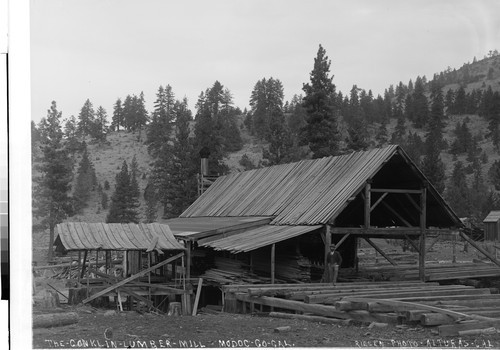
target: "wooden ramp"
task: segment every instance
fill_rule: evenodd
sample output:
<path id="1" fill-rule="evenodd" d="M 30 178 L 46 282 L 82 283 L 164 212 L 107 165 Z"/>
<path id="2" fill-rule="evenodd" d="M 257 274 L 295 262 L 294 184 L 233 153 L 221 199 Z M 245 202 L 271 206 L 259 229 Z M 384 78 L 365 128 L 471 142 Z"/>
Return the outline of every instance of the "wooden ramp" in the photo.
<path id="1" fill-rule="evenodd" d="M 261 312 L 271 312 L 274 317 L 291 317 L 315 320 L 315 318 L 325 318 L 339 322 L 350 322 L 354 321 L 368 323 L 406 324 L 438 327 L 441 335 L 457 335 L 462 332 L 491 327 L 500 327 L 500 295 L 495 288 L 477 288 L 461 285 L 440 285 L 435 282 L 402 281 L 404 282 L 339 283 L 335 286 L 323 283 L 311 284 L 233 285 L 224 286 L 224 311 L 244 313 Z"/>

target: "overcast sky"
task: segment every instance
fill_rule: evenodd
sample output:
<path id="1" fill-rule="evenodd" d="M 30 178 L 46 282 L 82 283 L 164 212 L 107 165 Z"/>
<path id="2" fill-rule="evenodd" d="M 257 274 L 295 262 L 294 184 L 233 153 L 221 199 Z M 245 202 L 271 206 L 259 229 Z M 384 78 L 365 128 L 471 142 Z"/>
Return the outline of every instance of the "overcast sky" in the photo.
<path id="1" fill-rule="evenodd" d="M 247 107 L 251 91 L 258 80 L 271 77 L 282 80 L 286 100 L 301 92 L 302 85 L 307 82 L 320 43 L 324 47 L 331 62 L 331 70 L 337 90 L 347 94 L 353 85 L 381 95 L 390 84 L 405 83 L 419 75 L 429 77 L 449 67 L 458 68 L 476 56 L 479 60 L 491 50 L 500 48 L 500 0 L 424 0 L 412 1 L 390 0 L 343 1 L 329 0 L 89 0 L 31 0 L 31 57 L 32 119 L 36 121 L 45 116 L 52 100 L 56 101 L 64 117 L 77 116 L 86 99 L 90 99 L 95 108 L 101 105 L 112 115 L 114 101 L 144 91 L 148 110 L 152 110 L 155 94 L 159 86 L 171 85 L 177 99 L 187 97 L 193 113 L 197 97 L 217 80 L 232 92 L 235 104 L 242 109 Z"/>

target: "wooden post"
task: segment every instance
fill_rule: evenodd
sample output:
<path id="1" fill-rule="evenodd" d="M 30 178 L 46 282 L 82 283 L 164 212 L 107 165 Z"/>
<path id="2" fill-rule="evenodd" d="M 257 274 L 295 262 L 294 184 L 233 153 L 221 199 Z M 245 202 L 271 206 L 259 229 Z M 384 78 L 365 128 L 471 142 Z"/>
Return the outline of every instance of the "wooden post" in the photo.
<path id="1" fill-rule="evenodd" d="M 83 279 L 84 277 L 86 264 L 87 256 L 88 251 L 86 250 L 85 249 L 84 255 L 82 267 L 81 272 L 80 279 Z"/>
<path id="2" fill-rule="evenodd" d="M 89 257 L 89 262 L 87 270 L 86 279 L 86 295 L 88 299 L 89 297 L 89 279 L 90 275 L 89 277 L 90 271 L 90 259 Z M 85 255 L 87 255 L 87 250 L 86 253 Z M 90 257 L 90 252 L 89 255 Z"/>
<path id="3" fill-rule="evenodd" d="M 365 228 L 370 228 L 370 222 L 371 202 L 371 180 L 366 181 L 365 190 L 365 206 L 364 210 L 365 218 L 364 217 Z"/>
<path id="4" fill-rule="evenodd" d="M 191 276 L 191 257 L 192 241 L 186 241 L 187 245 L 186 256 L 186 278 L 189 280 Z"/>
<path id="5" fill-rule="evenodd" d="M 128 274 L 128 251 L 126 250 L 124 251 L 123 252 L 122 267 L 123 273 L 123 277 L 126 278 Z"/>
<path id="6" fill-rule="evenodd" d="M 111 269 L 111 251 L 107 250 L 105 252 L 106 265 L 105 270 L 106 268 L 106 273 L 110 274 L 109 273 Z"/>
<path id="7" fill-rule="evenodd" d="M 271 284 L 274 284 L 275 282 L 275 242 L 271 247 Z"/>
<path id="8" fill-rule="evenodd" d="M 332 244 L 332 240 L 331 233 L 330 225 L 326 224 L 328 225 L 325 225 L 325 240 L 324 259 L 324 265 L 326 269 L 327 263 L 327 257 L 330 251 L 330 245 Z"/>
<path id="9" fill-rule="evenodd" d="M 426 233 L 426 203 L 427 191 L 426 187 L 423 187 L 420 198 L 420 234 L 419 265 L 419 277 L 421 281 L 425 281 L 425 251 L 426 253 L 425 245 L 426 241 L 425 237 Z"/>

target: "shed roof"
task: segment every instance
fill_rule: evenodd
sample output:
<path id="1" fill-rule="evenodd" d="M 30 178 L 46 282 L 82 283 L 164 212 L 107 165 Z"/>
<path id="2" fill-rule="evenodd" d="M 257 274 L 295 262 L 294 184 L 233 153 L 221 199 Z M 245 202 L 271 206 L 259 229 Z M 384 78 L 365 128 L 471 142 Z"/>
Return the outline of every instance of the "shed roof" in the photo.
<path id="1" fill-rule="evenodd" d="M 491 211 L 486 217 L 483 221 L 484 223 L 488 223 L 497 222 L 500 220 L 500 211 Z"/>
<path id="2" fill-rule="evenodd" d="M 283 226 L 265 225 L 260 227 L 248 230 L 244 232 L 210 241 L 211 242 L 201 243 L 200 246 L 213 248 L 215 250 L 229 251 L 236 254 L 236 253 L 247 252 L 276 243 L 322 228 L 322 225 L 306 226 Z"/>
<path id="3" fill-rule="evenodd" d="M 171 250 L 184 250 L 184 246 L 175 239 L 168 225 L 155 223 L 151 224 L 117 223 L 96 223 L 74 222 L 59 223 L 56 228 L 56 244 L 61 243 L 66 250 L 146 250 L 150 249 Z"/>
<path id="4" fill-rule="evenodd" d="M 378 185 L 388 188 L 398 188 L 420 189 L 423 183 L 428 183 L 427 179 L 401 148 L 395 144 L 386 147 L 337 156 L 302 161 L 226 175 L 217 179 L 193 204 L 182 213 L 180 217 L 227 217 L 260 216 L 273 217 L 271 225 L 312 225 L 325 224 L 336 218 L 365 186 L 367 180 L 376 179 Z M 428 189 L 428 225 L 437 227 L 450 226 L 462 226 L 460 220 L 435 189 L 429 184 Z"/>

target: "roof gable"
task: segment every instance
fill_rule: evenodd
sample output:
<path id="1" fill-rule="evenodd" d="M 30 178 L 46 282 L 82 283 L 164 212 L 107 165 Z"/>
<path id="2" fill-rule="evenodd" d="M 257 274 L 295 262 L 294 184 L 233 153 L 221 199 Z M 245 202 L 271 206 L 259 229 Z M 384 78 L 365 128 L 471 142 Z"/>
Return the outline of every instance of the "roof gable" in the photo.
<path id="1" fill-rule="evenodd" d="M 213 185 L 184 212 L 180 217 L 219 216 L 270 216 L 274 218 L 271 224 L 278 225 L 311 225 L 324 224 L 337 217 L 363 188 L 367 180 L 372 179 L 396 155 L 403 155 L 404 161 L 404 172 L 418 189 L 422 181 L 427 181 L 420 171 L 409 159 L 399 146 L 391 145 L 383 148 L 353 153 L 345 155 L 302 161 L 232 174 L 218 178 Z M 453 221 L 460 221 L 438 194 L 431 188 L 432 199 L 438 202 L 438 206 L 444 206 Z M 391 169 L 383 171 L 389 175 Z"/>

